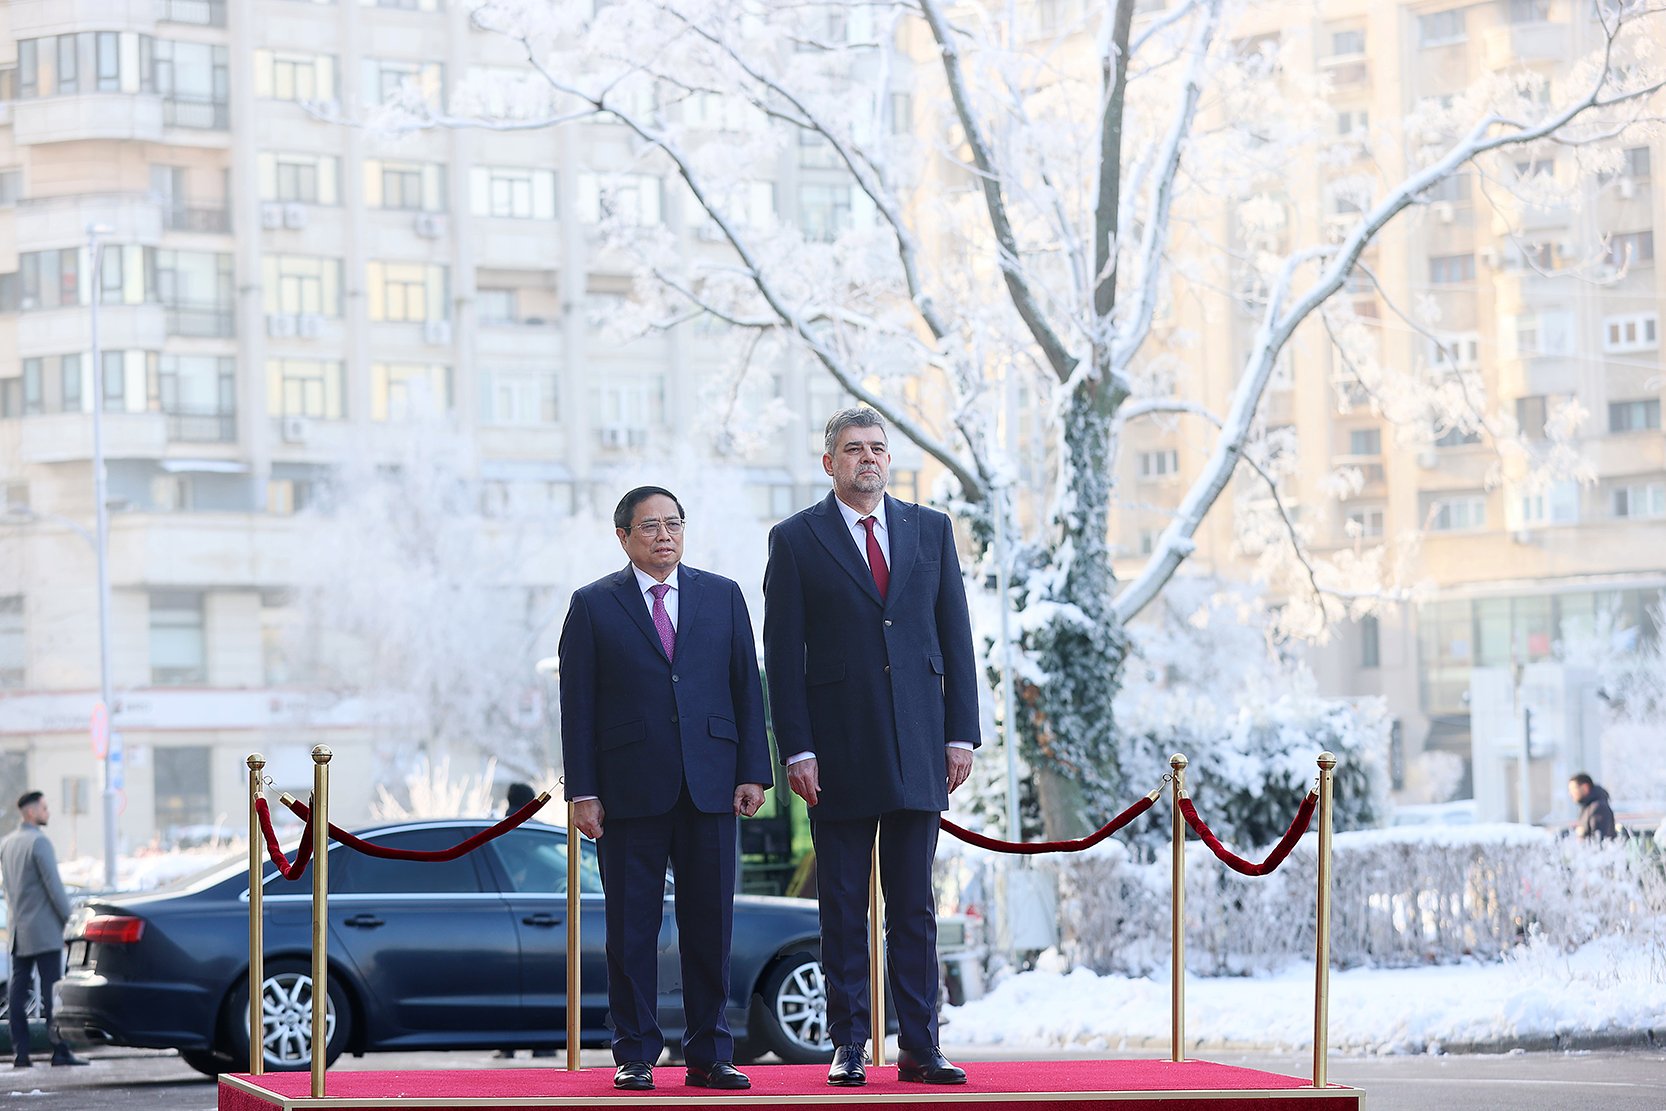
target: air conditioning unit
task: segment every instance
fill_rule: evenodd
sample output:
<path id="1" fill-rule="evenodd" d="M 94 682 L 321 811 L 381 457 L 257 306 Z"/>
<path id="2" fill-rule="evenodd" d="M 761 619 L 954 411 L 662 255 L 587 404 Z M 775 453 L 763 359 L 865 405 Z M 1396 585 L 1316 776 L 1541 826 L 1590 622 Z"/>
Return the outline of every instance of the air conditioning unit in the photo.
<path id="1" fill-rule="evenodd" d="M 283 227 L 284 207 L 281 203 L 268 202 L 261 205 L 261 223 L 263 228 L 267 230 L 275 230 Z"/>
<path id="2" fill-rule="evenodd" d="M 1636 183 L 1633 178 L 1626 176 L 1622 176 L 1617 181 L 1617 187 L 1619 195 L 1622 199 L 1633 199 L 1636 194 Z"/>
<path id="3" fill-rule="evenodd" d="M 435 239 L 443 237 L 446 232 L 446 224 L 444 215 L 429 213 L 419 213 L 414 220 L 414 230 L 417 235 L 424 238 Z"/>
<path id="4" fill-rule="evenodd" d="M 288 229 L 300 229 L 306 226 L 308 218 L 306 206 L 298 203 L 286 203 L 283 208 L 283 226 Z"/>
<path id="5" fill-rule="evenodd" d="M 1451 202 L 1438 202 L 1431 207 L 1435 217 L 1441 224 L 1452 224 L 1455 219 L 1455 208 Z"/>
<path id="6" fill-rule="evenodd" d="M 276 338 L 289 338 L 295 336 L 297 331 L 297 321 L 295 316 L 288 314 L 273 314 L 266 317 L 267 335 Z"/>
<path id="7" fill-rule="evenodd" d="M 306 442 L 310 434 L 310 422 L 307 418 L 298 416 L 284 416 L 281 421 L 280 432 L 282 440 L 287 443 L 296 444 L 301 444 Z"/>
<path id="8" fill-rule="evenodd" d="M 442 345 L 449 344 L 452 339 L 452 331 L 450 322 L 446 320 L 430 320 L 423 323 L 423 337 L 425 342 L 432 345 Z"/>
<path id="9" fill-rule="evenodd" d="M 318 314 L 300 314 L 296 319 L 296 334 L 303 338 L 313 339 L 319 336 L 322 326 L 322 317 Z"/>

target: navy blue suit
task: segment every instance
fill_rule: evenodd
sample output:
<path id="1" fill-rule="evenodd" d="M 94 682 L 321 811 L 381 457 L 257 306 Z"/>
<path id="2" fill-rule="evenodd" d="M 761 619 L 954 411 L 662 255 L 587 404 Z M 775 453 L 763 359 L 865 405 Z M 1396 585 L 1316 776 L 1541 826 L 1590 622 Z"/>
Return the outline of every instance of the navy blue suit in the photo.
<path id="1" fill-rule="evenodd" d="M 883 600 L 832 495 L 784 521 L 772 529 L 765 581 L 765 654 L 772 722 L 781 759 L 809 750 L 818 757 L 819 803 L 810 809 L 822 924 L 822 959 L 828 976 L 830 1031 L 835 1045 L 860 1044 L 869 1034 L 866 910 L 870 851 L 878 831 L 881 879 L 885 891 L 888 962 L 902 1048 L 923 1051 L 937 1044 L 936 924 L 931 882 L 939 815 L 947 806 L 945 745 L 952 740 L 980 744 L 974 656 L 968 611 L 951 524 L 941 512 L 885 497 L 891 580 Z"/>
<path id="2" fill-rule="evenodd" d="M 559 645 L 561 720 L 566 797 L 598 796 L 605 812 L 598 850 L 606 894 L 608 988 L 616 1062 L 654 1062 L 664 1045 L 657 1021 L 657 949 L 667 864 L 673 869 L 687 1027 L 682 1046 L 687 1063 L 701 1067 L 732 1059 L 732 1041 L 723 1012 L 727 996 L 736 853 L 735 789 L 746 782 L 769 786 L 772 776 L 752 625 L 739 587 L 731 580 L 683 565 L 678 569 L 678 612 L 674 657 L 668 660 L 631 566 L 581 588 L 572 596 Z"/>

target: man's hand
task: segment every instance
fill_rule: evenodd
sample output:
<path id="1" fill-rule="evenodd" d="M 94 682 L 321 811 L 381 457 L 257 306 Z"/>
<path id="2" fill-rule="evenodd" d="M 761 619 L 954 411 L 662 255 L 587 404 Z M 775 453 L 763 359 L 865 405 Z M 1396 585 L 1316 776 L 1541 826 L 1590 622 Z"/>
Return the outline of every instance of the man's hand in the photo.
<path id="1" fill-rule="evenodd" d="M 580 832 L 593 840 L 598 839 L 602 834 L 605 812 L 600 799 L 589 799 L 574 803 L 574 824 Z"/>
<path id="2" fill-rule="evenodd" d="M 760 784 L 739 784 L 735 790 L 733 805 L 734 812 L 737 816 L 750 817 L 760 809 L 764 800 L 764 789 Z"/>
<path id="3" fill-rule="evenodd" d="M 791 764 L 788 768 L 789 784 L 793 792 L 803 799 L 810 808 L 817 805 L 820 790 L 818 762 L 814 756 Z"/>
<path id="4" fill-rule="evenodd" d="M 952 746 L 946 746 L 945 751 L 948 792 L 952 793 L 966 781 L 972 767 L 973 759 L 973 750 Z"/>

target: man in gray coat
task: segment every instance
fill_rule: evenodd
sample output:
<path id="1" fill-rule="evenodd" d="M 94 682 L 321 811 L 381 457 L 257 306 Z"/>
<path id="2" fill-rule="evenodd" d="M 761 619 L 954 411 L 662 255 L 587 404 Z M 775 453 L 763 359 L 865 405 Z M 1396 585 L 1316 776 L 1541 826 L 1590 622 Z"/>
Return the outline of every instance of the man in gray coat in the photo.
<path id="1" fill-rule="evenodd" d="M 0 841 L 0 881 L 9 914 L 11 969 L 8 997 L 10 1031 L 15 1053 L 14 1068 L 30 1068 L 27 1004 L 32 981 L 38 973 L 42 1011 L 50 1041 L 52 1037 L 52 989 L 62 973 L 63 930 L 72 908 L 60 877 L 54 850 L 43 830 L 49 819 L 48 806 L 41 791 L 31 791 L 18 798 L 22 820 L 19 828 Z M 52 1066 L 86 1065 L 90 1062 L 73 1054 L 66 1042 L 53 1041 Z"/>

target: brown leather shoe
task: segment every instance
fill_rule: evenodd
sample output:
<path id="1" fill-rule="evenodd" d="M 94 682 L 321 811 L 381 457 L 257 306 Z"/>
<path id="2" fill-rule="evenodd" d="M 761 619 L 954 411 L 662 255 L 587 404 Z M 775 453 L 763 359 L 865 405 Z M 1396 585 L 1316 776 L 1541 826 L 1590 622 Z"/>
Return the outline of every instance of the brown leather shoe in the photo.
<path id="1" fill-rule="evenodd" d="M 897 1058 L 898 1081 L 945 1085 L 966 1084 L 967 1078 L 965 1071 L 949 1062 L 938 1047 L 933 1046 L 927 1051 L 917 1052 L 900 1049 Z"/>
<path id="2" fill-rule="evenodd" d="M 861 1045 L 836 1046 L 828 1077 L 828 1084 L 835 1086 L 864 1086 L 866 1082 L 865 1068 L 866 1054 L 864 1049 Z"/>

